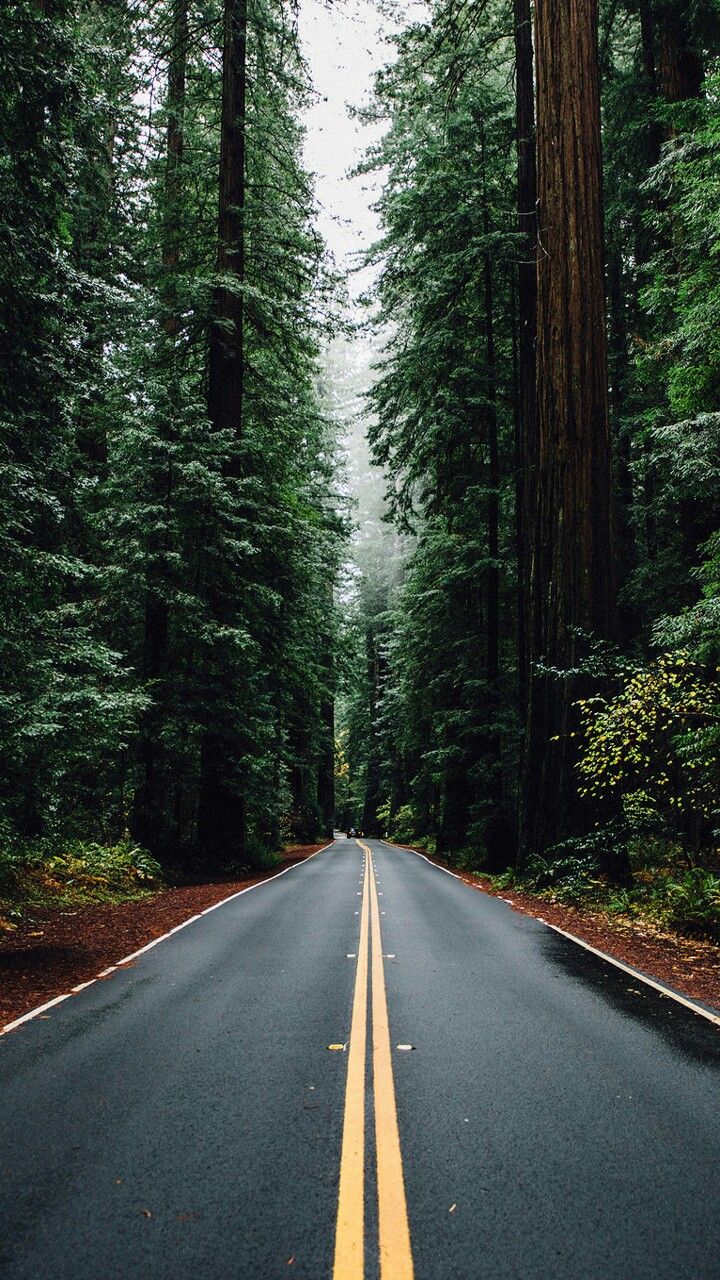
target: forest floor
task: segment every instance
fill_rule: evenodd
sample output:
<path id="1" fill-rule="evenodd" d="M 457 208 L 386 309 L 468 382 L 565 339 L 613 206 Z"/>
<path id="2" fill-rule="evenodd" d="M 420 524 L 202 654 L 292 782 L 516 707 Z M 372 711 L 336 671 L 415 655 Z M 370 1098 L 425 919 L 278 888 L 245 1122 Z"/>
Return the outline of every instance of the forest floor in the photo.
<path id="1" fill-rule="evenodd" d="M 720 946 L 708 941 L 692 939 L 657 928 L 648 923 L 612 917 L 599 910 L 555 902 L 524 890 L 496 888 L 488 877 L 460 870 L 444 859 L 429 855 L 425 850 L 415 849 L 421 855 L 437 865 L 451 871 L 471 887 L 507 902 L 516 911 L 533 917 L 572 934 L 599 950 L 688 996 L 720 1011 Z"/>
<path id="2" fill-rule="evenodd" d="M 0 1026 L 81 983 L 96 977 L 100 972 L 202 911 L 241 890 L 270 878 L 280 871 L 306 859 L 325 845 L 314 844 L 287 849 L 276 866 L 239 880 L 221 874 L 205 883 L 167 888 L 144 898 L 117 903 L 95 903 L 86 906 L 33 909 L 9 933 L 0 933 Z"/>

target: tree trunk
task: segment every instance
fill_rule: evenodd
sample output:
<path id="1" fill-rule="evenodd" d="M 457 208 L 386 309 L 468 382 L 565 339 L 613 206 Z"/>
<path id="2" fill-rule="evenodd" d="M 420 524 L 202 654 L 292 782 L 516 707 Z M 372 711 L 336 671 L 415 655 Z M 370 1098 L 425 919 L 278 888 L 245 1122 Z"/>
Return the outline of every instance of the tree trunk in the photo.
<path id="1" fill-rule="evenodd" d="M 166 716 L 169 649 L 169 611 L 162 569 L 152 562 L 164 550 L 156 538 L 149 548 L 150 558 L 145 603 L 143 653 L 143 679 L 152 692 L 153 706 L 145 719 L 139 746 L 140 782 L 135 797 L 132 827 L 136 839 L 156 853 L 165 852 L 170 839 L 165 818 L 167 807 L 167 790 L 159 732 Z M 177 280 L 182 232 L 182 177 L 188 33 L 187 0 L 174 0 L 172 30 L 168 66 L 168 77 L 164 223 L 162 253 L 165 313 L 163 327 L 169 369 L 171 413 L 174 408 L 175 375 L 175 342 L 179 328 L 177 301 Z M 169 508 L 172 498 L 173 479 L 171 458 L 169 452 L 166 473 L 157 478 L 154 498 Z M 175 434 L 172 422 L 168 434 Z"/>
<path id="2" fill-rule="evenodd" d="M 317 793 L 321 824 L 321 835 L 326 838 L 332 838 L 335 815 L 335 786 L 334 767 L 335 761 L 334 740 L 335 711 L 333 697 L 328 697 L 322 704 L 323 739 L 318 767 Z"/>
<path id="3" fill-rule="evenodd" d="M 530 684 L 524 768 L 520 852 L 521 861 L 548 851 L 561 839 L 586 831 L 589 818 L 576 790 L 575 702 L 583 683 L 569 674 L 558 676 L 537 666 L 568 672 L 583 656 L 582 631 L 607 640 L 615 634 L 615 592 L 611 519 L 611 459 L 608 407 L 597 14 L 597 0 L 537 0 L 536 15 L 539 230 L 537 340 L 538 500 L 534 517 L 532 573 L 530 595 Z"/>
<path id="4" fill-rule="evenodd" d="M 187 67 L 188 37 L 188 0 L 174 0 L 173 7 L 172 45 L 169 56 L 168 79 L 164 232 L 162 249 L 165 286 L 166 315 L 164 325 L 166 335 L 171 342 L 177 335 L 179 328 L 179 318 L 177 306 L 177 279 L 182 239 L 182 224 L 181 209 L 183 190 L 182 172 L 184 149 L 184 121 Z"/>
<path id="5" fill-rule="evenodd" d="M 488 501 L 487 510 L 488 568 L 487 577 L 486 652 L 487 714 L 489 727 L 486 774 L 489 806 L 489 815 L 485 833 L 486 865 L 492 869 L 505 869 L 511 856 L 508 839 L 509 823 L 504 797 L 501 736 L 498 723 L 501 702 L 500 695 L 500 573 L 499 560 L 500 472 L 498 436 L 497 389 L 492 258 L 486 250 L 484 264 L 485 355 L 487 386 Z M 487 195 L 485 201 L 485 231 L 490 234 Z"/>
<path id="6" fill-rule="evenodd" d="M 244 312 L 242 291 L 245 275 L 245 240 L 244 235 L 247 17 L 247 0 L 224 0 L 223 85 L 220 152 L 220 185 L 218 215 L 218 270 L 234 277 L 232 286 L 220 285 L 216 292 L 209 344 L 208 411 L 213 430 L 230 432 L 239 443 L 242 433 L 245 360 L 244 355 Z M 237 779 L 232 776 L 231 764 L 233 745 L 218 716 L 209 708 L 210 721 L 205 727 L 201 752 L 201 770 L 198 812 L 198 844 L 208 860 L 226 862 L 243 856 L 245 847 L 246 804 Z M 222 625 L 231 604 L 218 598 L 210 602 L 215 621 Z M 237 475 L 238 465 L 236 461 L 228 466 L 228 474 Z"/>
<path id="7" fill-rule="evenodd" d="M 652 4 L 652 0 L 640 0 L 639 13 L 642 67 L 647 89 L 653 98 L 657 97 L 658 91 L 657 77 L 655 24 Z M 648 170 L 659 162 L 663 137 L 663 128 L 651 112 L 645 132 L 646 148 L 646 163 Z"/>
<path id="8" fill-rule="evenodd" d="M 456 854 L 466 846 L 470 819 L 470 787 L 465 759 L 461 765 L 454 761 L 445 764 L 442 777 L 440 800 L 438 809 L 437 838 L 436 846 L 438 854 L 447 855 Z"/>
<path id="9" fill-rule="evenodd" d="M 686 0 L 659 0 L 656 4 L 657 44 L 657 69 L 659 90 L 667 103 L 675 103 L 700 96 L 704 74 L 702 59 L 692 47 L 691 30 L 692 19 L 691 6 Z"/>
<path id="10" fill-rule="evenodd" d="M 516 143 L 518 164 L 517 201 L 519 240 L 517 326 L 517 481 L 516 498 L 518 557 L 518 656 L 520 704 L 523 715 L 527 703 L 529 631 L 528 605 L 532 542 L 533 515 L 537 481 L 537 444 L 535 362 L 536 332 L 537 184 L 531 0 L 514 0 L 514 15 L 516 74 Z"/>
<path id="11" fill-rule="evenodd" d="M 614 492 L 615 536 L 617 550 L 618 578 L 621 586 L 630 581 L 638 563 L 638 549 L 633 520 L 634 498 L 630 436 L 623 423 L 626 406 L 625 397 L 630 367 L 627 316 L 627 292 L 625 285 L 621 247 L 611 242 L 608 247 L 608 295 L 610 362 L 612 371 L 610 380 L 612 389 L 611 402 L 614 428 L 615 482 Z M 636 606 L 626 600 L 618 608 L 618 632 L 621 643 L 626 644 L 638 633 L 641 624 Z"/>
<path id="12" fill-rule="evenodd" d="M 655 19 L 657 59 L 656 86 L 665 102 L 670 105 L 701 96 L 704 76 L 704 63 L 693 47 L 693 6 L 686 0 L 655 0 Z M 684 498 L 679 502 L 679 520 L 682 552 L 689 573 L 698 563 L 700 546 L 707 537 L 696 500 Z M 676 236 L 671 232 L 667 236 L 666 247 L 675 256 L 678 278 L 682 277 L 682 259 L 681 244 L 675 245 Z M 660 158 L 662 142 L 672 138 L 674 131 L 671 125 L 660 126 L 655 164 Z M 648 503 L 654 502 L 653 476 L 650 471 L 651 490 L 648 496 Z M 656 241 L 652 246 L 652 252 L 657 253 L 658 245 Z M 678 230 L 677 239 L 681 241 L 682 233 Z M 693 597 L 692 590 L 688 597 L 688 603 Z"/>

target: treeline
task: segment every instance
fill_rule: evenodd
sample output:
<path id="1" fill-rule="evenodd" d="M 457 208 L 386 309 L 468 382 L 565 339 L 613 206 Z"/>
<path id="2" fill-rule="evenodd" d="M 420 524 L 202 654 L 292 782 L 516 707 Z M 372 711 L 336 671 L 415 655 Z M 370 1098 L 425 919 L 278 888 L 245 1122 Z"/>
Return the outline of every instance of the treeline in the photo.
<path id="1" fill-rule="evenodd" d="M 717 843 L 720 705 L 717 675 L 720 652 L 720 219 L 720 15 L 714 0 L 631 0 L 599 5 L 571 0 L 435 0 L 426 20 L 409 23 L 377 81 L 372 115 L 388 122 L 384 142 L 367 158 L 367 169 L 387 173 L 379 206 L 384 234 L 371 255 L 378 268 L 376 319 L 387 338 L 369 404 L 374 459 L 387 476 L 390 516 L 411 540 L 400 585 L 386 574 L 366 571 L 355 608 L 355 673 L 347 689 L 339 773 L 347 815 L 368 829 L 414 838 L 488 868 L 547 865 L 577 858 L 617 880 L 628 874 L 628 851 L 665 847 L 693 860 L 707 858 Z"/>
<path id="2" fill-rule="evenodd" d="M 300 160 L 299 110 L 309 93 L 291 10 L 278 0 L 8 0 L 0 24 L 0 583 L 0 825 L 4 847 L 73 838 L 113 843 L 129 830 L 133 841 L 174 862 L 249 860 L 287 838 L 310 838 L 333 827 L 333 588 L 344 534 L 334 497 L 334 439 L 319 396 L 317 360 L 331 286 L 314 223 L 313 194 Z"/>

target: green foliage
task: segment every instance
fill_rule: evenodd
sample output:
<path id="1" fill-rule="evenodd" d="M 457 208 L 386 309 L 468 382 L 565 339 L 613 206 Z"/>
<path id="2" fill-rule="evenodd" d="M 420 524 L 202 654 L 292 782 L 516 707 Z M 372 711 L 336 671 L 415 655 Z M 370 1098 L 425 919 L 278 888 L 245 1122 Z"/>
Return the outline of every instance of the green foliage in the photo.
<path id="1" fill-rule="evenodd" d="M 144 896 L 163 887 L 164 879 L 160 864 L 145 851 L 126 839 L 113 846 L 75 841 L 45 840 L 29 845 L 4 845 L 0 853 L 0 913 L 11 918 L 29 909 L 52 905 L 81 905 L 99 902 L 115 902 Z"/>
<path id="2" fill-rule="evenodd" d="M 491 881 L 493 888 L 502 891 L 512 889 L 517 884 L 517 873 L 513 867 L 509 867 L 505 871 L 491 877 Z"/>
<path id="3" fill-rule="evenodd" d="M 400 534 L 411 533 L 401 584 L 384 582 L 382 565 L 365 567 L 353 625 L 363 632 L 347 724 L 362 718 L 366 726 L 362 781 L 373 820 L 383 797 L 390 797 L 390 815 L 413 814 L 401 825 L 406 838 L 430 837 L 440 849 L 499 856 L 497 821 L 510 806 L 516 748 L 514 645 L 513 482 L 514 424 L 510 407 L 513 372 L 512 295 L 514 240 L 512 224 L 513 102 L 498 67 L 508 47 L 498 18 L 497 43 L 489 56 L 479 24 L 472 20 L 454 44 L 445 6 L 435 5 L 430 24 L 411 23 L 398 39 L 397 60 L 378 75 L 372 117 L 387 122 L 387 132 L 364 166 L 386 173 L 379 209 L 384 232 L 370 256 L 379 269 L 377 318 L 385 349 L 369 399 L 372 412 L 368 433 L 375 463 L 383 467 L 389 483 L 389 509 Z M 489 621 L 496 595 L 502 621 L 499 635 Z M 494 474 L 499 450 L 503 480 Z M 497 524 L 499 548 L 492 546 Z"/>
<path id="4" fill-rule="evenodd" d="M 631 833 L 658 828 L 680 834 L 685 840 L 698 846 L 716 811 L 718 788 L 718 741 L 720 686 L 715 675 L 709 676 L 684 650 L 663 655 L 631 676 L 619 693 L 609 699 L 597 697 L 579 702 L 585 743 L 578 767 L 582 777 L 581 794 L 600 801 L 611 792 L 620 794 L 625 818 Z"/>
<path id="5" fill-rule="evenodd" d="M 625 850 L 624 830 L 610 824 L 598 828 L 583 836 L 565 840 L 548 851 L 547 856 L 532 859 L 523 871 L 522 881 L 535 891 L 551 893 L 552 898 L 562 902 L 591 902 L 604 897 L 607 890 L 609 869 L 615 865 L 620 866 Z"/>
<path id="6" fill-rule="evenodd" d="M 670 879 L 665 883 L 660 908 L 660 918 L 667 925 L 684 933 L 713 938 L 720 942 L 720 876 L 703 868 L 693 868 L 677 879 Z"/>
<path id="7" fill-rule="evenodd" d="M 700 867 L 678 870 L 676 858 L 652 874 L 637 872 L 631 885 L 621 888 L 610 886 L 592 856 L 565 856 L 558 860 L 539 861 L 520 879 L 494 877 L 494 888 L 514 887 L 544 894 L 552 900 L 571 905 L 588 906 L 617 917 L 690 936 L 720 941 L 720 878 L 717 873 Z"/>
<path id="8" fill-rule="evenodd" d="M 661 246 L 652 261 L 651 277 L 642 301 L 661 327 L 662 338 L 650 348 L 647 357 L 654 378 L 659 375 L 665 379 L 670 414 L 686 417 L 717 409 L 720 392 L 720 340 L 718 336 L 720 285 L 717 268 L 720 251 L 720 167 L 717 162 L 720 148 L 720 74 L 716 70 L 708 77 L 704 98 L 681 103 L 671 113 L 673 132 L 660 162 L 647 180 L 646 191 L 657 198 L 648 213 Z"/>
<path id="9" fill-rule="evenodd" d="M 181 100 L 168 103 L 168 64 L 180 55 L 172 25 L 178 6 L 162 0 L 147 14 L 128 1 L 12 0 L 0 31 L 0 642 L 0 815 L 14 838 L 114 842 L 128 826 L 161 857 L 193 864 L 198 847 L 197 806 L 201 744 L 208 725 L 220 725 L 231 745 L 223 766 L 229 786 L 242 794 L 247 817 L 248 857 L 259 858 L 280 843 L 280 824 L 288 814 L 302 830 L 319 826 L 318 781 L 329 738 L 328 709 L 334 694 L 332 593 L 345 528 L 336 511 L 334 426 L 322 412 L 317 387 L 318 358 L 332 286 L 315 226 L 312 190 L 301 165 L 298 112 L 309 92 L 291 15 L 275 0 L 257 0 L 249 12 L 245 236 L 245 409 L 241 439 L 210 430 L 207 407 L 207 336 L 217 292 L 218 157 L 221 104 L 222 5 L 189 6 Z M 182 143 L 170 164 L 167 131 L 173 117 Z"/>
<path id="10" fill-rule="evenodd" d="M 348 529 L 337 487 L 336 427 L 318 375 L 335 285 L 316 231 L 312 185 L 303 169 L 300 112 L 310 93 L 291 10 L 276 0 L 253 0 L 248 15 L 243 283 L 217 273 L 222 4 L 188 5 L 181 88 L 169 95 L 170 63 L 179 56 L 171 0 L 143 7 L 126 0 L 10 0 L 0 26 L 0 828 L 6 850 L 35 849 L 41 863 L 72 847 L 107 864 L 127 828 L 156 856 L 193 866 L 203 845 L 197 817 L 204 745 L 213 732 L 222 740 L 221 782 L 242 803 L 246 829 L 242 860 L 260 863 L 283 842 L 312 838 L 328 820 L 333 698 L 339 694 L 335 778 L 338 821 L 430 844 L 472 866 L 503 867 L 511 860 L 521 739 L 517 583 L 517 256 L 512 28 L 504 2 L 472 6 L 459 24 L 454 5 L 436 0 L 420 23 L 411 15 L 364 115 L 387 126 L 362 169 L 383 174 L 380 239 L 368 254 L 375 270 L 374 343 L 383 346 L 365 413 L 374 462 L 386 472 L 390 531 L 378 504 L 362 514 L 340 625 L 333 597 Z M 587 636 L 580 777 L 592 831 L 579 846 L 549 849 L 532 882 L 567 895 L 601 893 L 599 870 L 621 865 L 625 845 L 651 869 L 660 912 L 690 911 L 692 892 L 712 898 L 711 884 L 677 879 L 679 857 L 711 865 L 717 840 L 720 631 L 720 83 L 716 5 L 682 6 L 687 46 L 705 63 L 704 93 L 681 102 L 662 101 L 658 32 L 641 27 L 637 3 L 602 6 L 602 76 L 612 420 L 616 454 L 622 653 L 603 653 Z M 207 342 L 221 286 L 242 295 L 244 395 L 239 431 L 213 431 L 208 407 Z M 19 853 L 4 852 L 1 875 L 12 878 Z M 634 888 L 613 900 L 632 907 Z"/>
<path id="11" fill-rule="evenodd" d="M 638 873 L 632 886 L 624 889 L 596 893 L 594 900 L 604 910 L 618 916 L 649 923 L 657 928 L 672 930 L 688 936 L 720 941 L 720 878 L 715 872 L 699 867 L 680 870 L 666 859 L 666 866 L 652 874 Z"/>
<path id="12" fill-rule="evenodd" d="M 378 818 L 392 840 L 401 843 L 410 843 L 422 838 L 422 834 L 418 829 L 417 816 L 411 804 L 401 805 L 394 814 L 390 814 L 390 806 L 388 802 L 378 810 Z"/>

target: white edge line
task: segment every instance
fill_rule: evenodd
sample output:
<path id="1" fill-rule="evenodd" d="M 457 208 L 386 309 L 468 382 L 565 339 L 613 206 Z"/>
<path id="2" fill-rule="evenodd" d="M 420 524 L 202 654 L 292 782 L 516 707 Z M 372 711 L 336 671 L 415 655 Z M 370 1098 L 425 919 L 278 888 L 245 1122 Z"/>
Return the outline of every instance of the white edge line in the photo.
<path id="1" fill-rule="evenodd" d="M 70 991 L 51 1000 L 21 1016 L 10 1023 L 5 1025 L 0 1032 L 0 1036 L 18 1027 L 27 1021 L 42 1014 L 47 1010 L 70 998 L 74 992 Z"/>
<path id="2" fill-rule="evenodd" d="M 108 976 L 119 968 L 144 954 L 160 943 L 194 922 L 220 907 L 255 889 L 260 888 L 311 860 L 335 843 L 334 839 L 314 853 L 267 878 L 232 894 L 184 921 L 159 937 L 105 969 L 94 978 L 85 982 L 31 1010 L 0 1028 L 0 1038 L 8 1033 L 96 983 L 100 979 Z"/>
<path id="3" fill-rule="evenodd" d="M 581 946 L 586 950 L 600 958 L 607 961 L 633 978 L 643 982 L 663 995 L 676 1001 L 720 1027 L 720 1015 L 713 1013 L 657 981 L 610 955 L 594 947 L 580 938 L 544 920 L 545 926 Z"/>
<path id="4" fill-rule="evenodd" d="M 593 946 L 582 939 L 539 917 L 533 916 L 540 923 L 629 975 L 633 978 L 646 984 L 664 996 L 673 1000 L 701 1016 L 716 1026 L 720 1027 L 720 1015 L 713 1013 L 668 987 L 626 964 L 609 954 Z M 440 866 L 429 858 L 409 846 L 397 845 L 382 841 L 388 847 L 410 851 L 436 869 L 442 871 L 470 887 L 461 875 Z M 513 900 L 502 898 L 497 899 L 514 906 Z M 497 895 L 485 894 L 485 896 L 493 897 Z M 480 892 L 485 892 L 477 886 Z"/>

